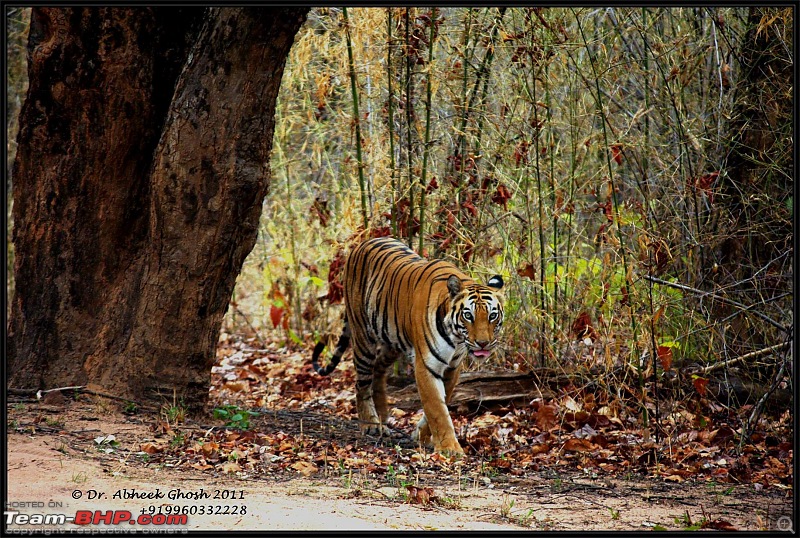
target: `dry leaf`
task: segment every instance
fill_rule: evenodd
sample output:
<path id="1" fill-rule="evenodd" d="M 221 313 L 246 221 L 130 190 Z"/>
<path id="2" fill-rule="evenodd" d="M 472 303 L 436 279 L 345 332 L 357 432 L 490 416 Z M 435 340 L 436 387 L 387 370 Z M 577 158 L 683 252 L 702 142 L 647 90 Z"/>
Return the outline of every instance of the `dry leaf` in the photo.
<path id="1" fill-rule="evenodd" d="M 557 410 L 554 404 L 541 405 L 536 413 L 536 425 L 542 430 L 548 430 L 553 427 L 558 423 Z"/>
<path id="2" fill-rule="evenodd" d="M 314 473 L 318 472 L 318 467 L 313 463 L 306 461 L 299 461 L 290 466 L 294 469 L 300 472 L 304 476 L 309 476 Z"/>
<path id="3" fill-rule="evenodd" d="M 566 441 L 563 447 L 564 451 L 571 452 L 583 452 L 590 451 L 595 448 L 595 445 L 586 439 L 573 438 Z"/>
<path id="4" fill-rule="evenodd" d="M 710 380 L 699 377 L 694 377 L 693 382 L 695 389 L 700 396 L 706 396 L 706 387 L 709 381 Z"/>
<path id="5" fill-rule="evenodd" d="M 431 501 L 435 499 L 432 487 L 419 487 L 412 485 L 407 485 L 406 487 L 409 492 L 408 497 L 408 503 L 413 504 L 421 504 L 425 505 L 430 504 Z"/>
<path id="6" fill-rule="evenodd" d="M 657 354 L 662 367 L 665 371 L 669 371 L 671 369 L 671 365 L 673 356 L 671 348 L 666 346 L 657 346 Z"/>
<path id="7" fill-rule="evenodd" d="M 250 389 L 250 383 L 245 380 L 240 380 L 238 381 L 228 382 L 223 386 L 227 389 L 233 392 L 248 392 Z"/>
<path id="8" fill-rule="evenodd" d="M 140 445 L 140 451 L 144 452 L 148 454 L 153 454 L 161 452 L 164 450 L 164 446 L 159 446 L 153 443 L 149 442 L 145 442 Z"/>

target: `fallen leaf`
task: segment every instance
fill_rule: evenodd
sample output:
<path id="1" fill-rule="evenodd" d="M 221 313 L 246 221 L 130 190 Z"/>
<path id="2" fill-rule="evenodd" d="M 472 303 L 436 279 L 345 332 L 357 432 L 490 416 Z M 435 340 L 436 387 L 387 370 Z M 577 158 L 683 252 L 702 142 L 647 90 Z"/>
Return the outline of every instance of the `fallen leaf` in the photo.
<path id="1" fill-rule="evenodd" d="M 140 451 L 144 452 L 148 454 L 153 454 L 161 452 L 164 450 L 164 446 L 159 446 L 153 443 L 149 442 L 145 442 L 140 445 Z"/>
<path id="2" fill-rule="evenodd" d="M 573 438 L 566 441 L 563 446 L 563 449 L 568 452 L 586 452 L 591 450 L 595 448 L 595 445 L 586 439 Z"/>
<path id="3" fill-rule="evenodd" d="M 408 492 L 408 503 L 413 504 L 420 504 L 427 505 L 434 499 L 433 488 L 431 487 L 420 487 L 412 485 L 406 485 Z"/>
<path id="4" fill-rule="evenodd" d="M 548 443 L 544 443 L 540 444 L 536 444 L 531 447 L 531 455 L 543 454 L 549 452 L 551 448 Z"/>
<path id="5" fill-rule="evenodd" d="M 309 476 L 314 473 L 318 472 L 318 467 L 313 463 L 306 461 L 298 461 L 290 467 L 300 472 L 304 476 Z"/>
<path id="6" fill-rule="evenodd" d="M 224 387 L 229 390 L 233 392 L 248 392 L 250 389 L 250 383 L 245 380 L 236 381 L 225 383 Z"/>
<path id="7" fill-rule="evenodd" d="M 208 457 L 213 454 L 218 450 L 219 446 L 215 441 L 211 441 L 202 444 L 200 448 L 204 455 Z"/>
<path id="8" fill-rule="evenodd" d="M 541 405 L 536 412 L 536 425 L 542 430 L 548 430 L 553 427 L 558 423 L 557 410 L 554 404 L 548 404 L 544 405 Z"/>

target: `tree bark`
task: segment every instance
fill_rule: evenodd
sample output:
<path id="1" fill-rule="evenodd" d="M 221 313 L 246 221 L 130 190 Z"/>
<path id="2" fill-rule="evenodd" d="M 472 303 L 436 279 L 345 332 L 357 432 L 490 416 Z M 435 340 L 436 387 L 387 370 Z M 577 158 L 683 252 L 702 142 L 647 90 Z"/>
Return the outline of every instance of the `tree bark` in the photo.
<path id="1" fill-rule="evenodd" d="M 14 229 L 16 290 L 9 325 L 8 361 L 11 387 L 44 388 L 76 383 L 144 402 L 172 402 L 176 396 L 194 411 L 205 405 L 219 327 L 242 264 L 255 242 L 260 211 L 269 183 L 268 160 L 272 142 L 275 105 L 287 53 L 308 9 L 300 8 L 119 8 L 34 9 L 29 46 L 31 87 L 21 114 L 18 154 L 14 172 Z"/>
<path id="2" fill-rule="evenodd" d="M 774 261 L 782 259 L 791 247 L 793 235 L 791 212 L 786 206 L 793 193 L 793 162 L 792 129 L 794 74 L 793 61 L 788 44 L 792 42 L 792 13 L 788 8 L 759 6 L 749 8 L 747 26 L 740 55 L 741 80 L 730 124 L 731 137 L 725 169 L 721 183 L 719 202 L 728 211 L 728 236 L 720 246 L 720 263 L 735 280 L 744 280 Z M 756 299 L 762 295 L 755 292 Z M 724 286 L 730 282 L 719 282 Z"/>
<path id="3" fill-rule="evenodd" d="M 715 204 L 721 217 L 716 242 L 714 266 L 705 268 L 717 290 L 736 290 L 738 301 L 753 305 L 753 311 L 764 310 L 784 325 L 791 324 L 784 314 L 792 312 L 792 297 L 772 302 L 774 297 L 791 288 L 793 231 L 792 212 L 794 183 L 793 160 L 794 69 L 791 48 L 794 20 L 791 8 L 756 6 L 748 8 L 747 28 L 739 56 L 740 77 L 729 127 L 731 135 Z M 784 334 L 773 330 L 772 325 L 761 325 L 749 314 L 739 313 L 728 303 L 715 303 L 712 312 L 715 318 L 726 320 L 726 346 L 733 355 L 740 355 L 783 341 Z"/>

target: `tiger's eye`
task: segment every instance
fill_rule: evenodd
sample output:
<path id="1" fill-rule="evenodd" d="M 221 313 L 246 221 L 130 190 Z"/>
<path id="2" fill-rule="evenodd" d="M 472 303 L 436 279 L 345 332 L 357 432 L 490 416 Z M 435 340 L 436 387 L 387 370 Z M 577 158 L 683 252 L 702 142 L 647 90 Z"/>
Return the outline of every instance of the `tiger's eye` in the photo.
<path id="1" fill-rule="evenodd" d="M 464 319 L 467 321 L 471 322 L 473 321 L 473 317 L 472 315 L 469 311 L 465 311 L 463 314 Z"/>

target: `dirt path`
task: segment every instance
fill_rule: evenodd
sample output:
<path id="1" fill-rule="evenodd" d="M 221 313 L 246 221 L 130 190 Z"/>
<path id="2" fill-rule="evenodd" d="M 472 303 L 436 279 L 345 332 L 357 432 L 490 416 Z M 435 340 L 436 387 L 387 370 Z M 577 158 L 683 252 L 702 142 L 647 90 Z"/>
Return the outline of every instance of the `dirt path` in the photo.
<path id="1" fill-rule="evenodd" d="M 395 530 L 399 529 L 480 530 L 538 530 L 597 529 L 638 530 L 654 528 L 681 529 L 704 520 L 725 522 L 740 530 L 774 529 L 790 520 L 779 518 L 792 515 L 791 490 L 757 491 L 753 485 L 731 485 L 686 482 L 677 485 L 663 481 L 593 479 L 587 476 L 548 476 L 546 471 L 517 482 L 502 475 L 494 478 L 439 477 L 417 485 L 432 492 L 435 502 L 414 505 L 406 501 L 408 490 L 382 476 L 376 477 L 353 471 L 325 471 L 306 477 L 299 473 L 254 478 L 242 473 L 221 474 L 184 465 L 174 468 L 164 464 L 148 464 L 140 451 L 142 443 L 158 440 L 145 421 L 74 403 L 56 407 L 33 403 L 9 407 L 8 450 L 8 510 L 26 514 L 62 514 L 75 516 L 77 511 L 114 511 L 120 517 L 187 511 L 187 520 L 173 529 L 210 530 Z M 44 531 L 78 526 L 37 523 L 34 517 L 30 523 L 11 524 L 9 530 L 37 528 Z M 117 446 L 99 445 L 94 438 L 114 434 Z M 145 528 L 140 523 L 122 522 L 117 527 Z M 171 500 L 177 490 L 187 498 Z"/>

